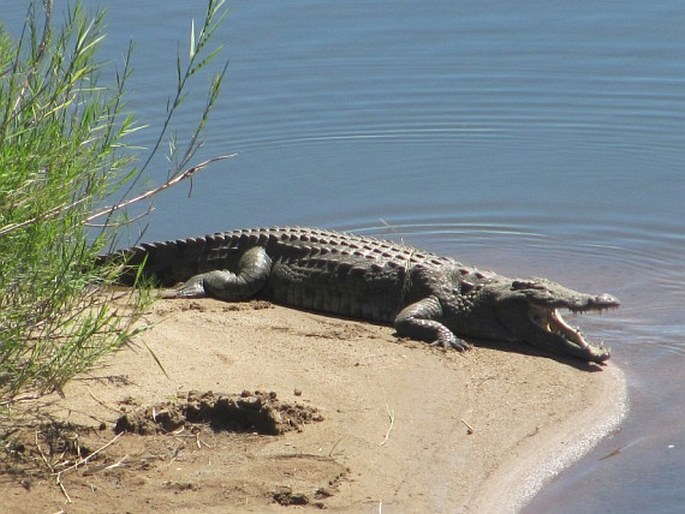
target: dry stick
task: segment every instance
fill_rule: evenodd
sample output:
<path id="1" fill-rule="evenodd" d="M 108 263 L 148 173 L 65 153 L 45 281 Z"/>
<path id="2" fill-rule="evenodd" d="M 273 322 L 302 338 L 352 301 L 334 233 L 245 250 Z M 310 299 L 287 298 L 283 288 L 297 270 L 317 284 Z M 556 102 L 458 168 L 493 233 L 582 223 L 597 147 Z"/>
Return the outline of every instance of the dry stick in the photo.
<path id="1" fill-rule="evenodd" d="M 68 493 L 64 485 L 61 481 L 59 474 L 58 474 L 56 478 L 56 481 L 67 501 L 67 503 L 73 503 L 73 502 Z"/>
<path id="2" fill-rule="evenodd" d="M 239 154 L 235 153 L 209 159 L 184 171 L 177 176 L 165 182 L 159 186 L 143 193 L 132 199 L 108 207 L 91 215 L 83 221 L 87 226 L 94 226 L 90 222 L 99 217 L 110 214 L 133 204 L 151 197 L 160 192 L 177 184 L 183 180 L 191 177 L 196 173 L 211 164 L 215 162 L 232 158 Z M 0 227 L 0 237 L 7 234 L 42 221 L 56 218 L 87 200 L 87 198 L 82 198 L 70 203 L 64 203 L 49 210 L 41 215 L 19 222 L 13 223 Z"/>
<path id="3" fill-rule="evenodd" d="M 115 413 L 120 414 L 120 411 L 117 409 L 108 405 L 103 401 L 97 397 L 95 395 L 87 386 L 87 390 L 89 394 L 98 404 L 107 409 Z"/>
<path id="4" fill-rule="evenodd" d="M 39 443 L 38 437 L 39 431 L 35 431 L 35 442 L 40 455 L 42 459 L 45 463 L 51 473 L 54 473 L 54 469 L 47 459 Z"/>
<path id="5" fill-rule="evenodd" d="M 70 203 L 64 203 L 49 210 L 41 215 L 19 222 L 12 223 L 5 226 L 0 229 L 0 236 L 3 236 L 14 231 L 34 224 L 40 221 L 51 219 L 58 217 L 62 214 L 86 201 L 86 197 Z"/>
<path id="6" fill-rule="evenodd" d="M 137 221 L 147 216 L 156 209 L 152 206 L 148 206 L 145 212 L 136 216 L 132 218 L 127 218 L 126 221 L 119 222 L 101 223 L 90 223 L 86 222 L 86 226 L 97 228 L 107 228 L 105 227 L 113 228 L 117 228 L 125 226 L 129 224 Z"/>
<path id="7" fill-rule="evenodd" d="M 14 405 L 20 403 L 24 403 L 34 401 L 44 397 L 44 395 L 36 393 L 37 394 L 29 394 L 18 397 L 7 399 L 0 401 L 0 406 L 5 407 L 3 406 Z"/>
<path id="8" fill-rule="evenodd" d="M 122 436 L 124 432 L 121 432 L 112 439 L 107 443 L 98 449 L 94 451 L 87 456 L 74 463 L 74 464 L 57 473 L 58 481 L 61 475 L 65 473 L 75 469 L 82 465 L 86 464 L 91 458 L 103 451 L 110 446 L 115 442 Z"/>
<path id="9" fill-rule="evenodd" d="M 342 440 L 342 438 L 339 438 L 334 444 L 328 454 L 329 457 L 332 457 L 333 452 L 338 445 Z"/>
<path id="10" fill-rule="evenodd" d="M 198 449 L 201 449 L 203 445 L 208 448 L 213 449 L 214 447 L 199 438 L 200 434 L 200 432 L 195 433 L 196 441 L 196 442 Z"/>
<path id="11" fill-rule="evenodd" d="M 110 214 L 118 210 L 120 210 L 140 201 L 147 199 L 164 190 L 169 188 L 190 177 L 197 172 L 215 162 L 232 158 L 238 155 L 234 153 L 209 159 L 188 169 L 157 187 L 147 191 L 133 198 L 106 208 L 99 211 L 86 218 L 85 222 L 86 224 L 99 217 Z"/>
<path id="12" fill-rule="evenodd" d="M 90 476 L 102 472 L 117 468 L 122 467 L 124 462 L 129 456 L 127 453 L 126 455 L 116 462 L 112 464 L 100 466 L 84 471 L 83 476 Z"/>
<path id="13" fill-rule="evenodd" d="M 379 444 L 379 446 L 383 446 L 388 442 L 390 433 L 393 429 L 394 425 L 394 412 L 390 410 L 390 409 L 387 403 L 386 407 L 390 421 L 390 425 L 387 431 L 383 441 Z"/>
<path id="14" fill-rule="evenodd" d="M 35 441 L 40 455 L 43 460 L 50 471 L 50 472 L 54 474 L 54 469 L 43 452 L 38 439 L 38 430 L 35 433 Z M 59 473 L 58 472 L 56 481 L 66 499 L 68 503 L 73 503 L 63 484 L 60 479 Z"/>

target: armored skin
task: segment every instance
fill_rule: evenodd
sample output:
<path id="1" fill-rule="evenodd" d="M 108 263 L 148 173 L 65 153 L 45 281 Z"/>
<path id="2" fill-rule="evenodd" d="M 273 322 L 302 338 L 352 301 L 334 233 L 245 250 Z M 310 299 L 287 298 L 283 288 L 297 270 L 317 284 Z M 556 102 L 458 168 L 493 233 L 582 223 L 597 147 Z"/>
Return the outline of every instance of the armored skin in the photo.
<path id="1" fill-rule="evenodd" d="M 230 231 L 194 238 L 144 244 L 103 256 L 100 261 L 125 260 L 128 271 L 120 277 L 123 284 L 133 284 L 139 264 L 144 264 L 142 273 L 165 288 L 184 283 L 167 296 L 179 298 L 211 297 L 227 301 L 239 301 L 258 296 L 291 307 L 394 325 L 398 335 L 461 351 L 468 349 L 471 341 L 523 343 L 554 353 L 599 363 L 608 359 L 611 352 L 602 344 L 592 344 L 562 317 L 560 308 L 574 312 L 597 311 L 618 307 L 619 299 L 607 294 L 587 294 L 575 291 L 543 278 L 518 279 L 505 277 L 490 271 L 482 271 L 449 258 L 397 243 L 339 232 L 299 227 L 276 227 Z"/>

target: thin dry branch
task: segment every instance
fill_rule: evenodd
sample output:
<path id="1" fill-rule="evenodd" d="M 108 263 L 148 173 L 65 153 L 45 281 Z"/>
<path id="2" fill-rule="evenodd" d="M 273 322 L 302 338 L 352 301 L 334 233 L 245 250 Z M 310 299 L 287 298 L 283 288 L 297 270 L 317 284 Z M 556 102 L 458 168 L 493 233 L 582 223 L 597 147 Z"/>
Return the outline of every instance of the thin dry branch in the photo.
<path id="1" fill-rule="evenodd" d="M 103 472 L 118 468 L 124 466 L 124 461 L 130 457 L 127 453 L 126 455 L 116 462 L 112 464 L 106 465 L 97 466 L 83 472 L 83 476 L 89 476 L 93 475 L 97 473 Z"/>
<path id="2" fill-rule="evenodd" d="M 0 228 L 0 237 L 19 229 L 32 225 L 40 221 L 57 218 L 62 214 L 72 209 L 82 203 L 86 201 L 86 198 L 82 198 L 78 200 L 70 203 L 64 203 L 53 208 L 45 212 L 40 215 L 21 222 L 12 223 Z"/>
<path id="3" fill-rule="evenodd" d="M 232 158 L 238 155 L 234 153 L 212 158 L 187 169 L 173 178 L 156 187 L 128 200 L 103 209 L 91 215 L 84 220 L 84 224 L 91 225 L 91 221 L 102 216 L 111 214 L 126 207 L 149 198 L 160 192 L 178 184 L 182 181 L 189 178 L 206 167 L 215 162 Z M 36 217 L 16 223 L 12 223 L 0 228 L 0 237 L 4 236 L 14 231 L 34 224 L 44 220 L 56 218 L 87 200 L 87 198 L 82 198 L 71 203 L 59 205 Z"/>
<path id="4" fill-rule="evenodd" d="M 390 423 L 389 427 L 387 431 L 383 440 L 379 444 L 379 446 L 383 446 L 388 442 L 390 434 L 394 427 L 394 423 L 395 419 L 394 412 L 388 407 L 390 406 L 386 404 L 386 408 L 388 415 Z"/>
<path id="5" fill-rule="evenodd" d="M 61 478 L 62 475 L 81 466 L 85 464 L 92 458 L 100 453 L 113 444 L 122 436 L 124 432 L 121 432 L 112 439 L 104 445 L 91 453 L 87 456 L 79 460 L 72 465 L 56 473 L 58 482 Z"/>
<path id="6" fill-rule="evenodd" d="M 97 397 L 95 395 L 88 387 L 86 388 L 89 394 L 98 404 L 107 409 L 117 414 L 121 414 L 119 410 L 107 404 L 103 401 Z"/>
<path id="7" fill-rule="evenodd" d="M 141 219 L 147 216 L 155 210 L 154 206 L 149 205 L 147 209 L 142 213 L 132 218 L 128 218 L 124 221 L 120 222 L 116 222 L 94 223 L 85 222 L 84 225 L 95 228 L 117 228 L 128 225 Z"/>
<path id="8" fill-rule="evenodd" d="M 35 431 L 35 443 L 41 457 L 51 473 L 54 473 L 54 469 L 45 455 L 40 445 L 39 440 L 39 431 Z"/>
<path id="9" fill-rule="evenodd" d="M 171 187 L 176 185 L 182 181 L 189 178 L 209 165 L 215 162 L 232 158 L 238 155 L 236 153 L 215 157 L 198 164 L 186 170 L 157 187 L 147 191 L 137 196 L 125 201 L 106 208 L 99 211 L 86 218 L 85 223 L 89 223 L 95 219 L 105 215 L 110 215 L 115 212 L 136 203 L 147 199 Z"/>
<path id="10" fill-rule="evenodd" d="M 40 445 L 38 437 L 39 432 L 37 430 L 35 433 L 35 443 L 41 457 L 44 462 L 52 474 L 55 474 L 54 468 L 49 461 L 45 455 Z M 60 473 L 56 473 L 56 482 L 67 501 L 67 503 L 72 503 L 72 499 L 70 497 L 66 489 L 61 481 Z"/>

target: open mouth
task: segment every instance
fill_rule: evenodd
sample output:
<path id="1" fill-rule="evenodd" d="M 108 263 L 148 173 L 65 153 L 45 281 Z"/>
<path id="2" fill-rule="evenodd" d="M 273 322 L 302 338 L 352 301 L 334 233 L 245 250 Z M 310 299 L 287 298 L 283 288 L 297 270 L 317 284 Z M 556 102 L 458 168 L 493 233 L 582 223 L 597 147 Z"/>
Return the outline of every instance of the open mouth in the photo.
<path id="1" fill-rule="evenodd" d="M 560 337 L 565 341 L 575 346 L 584 353 L 593 354 L 600 352 L 608 357 L 609 351 L 605 346 L 603 340 L 596 344 L 590 343 L 585 337 L 579 328 L 568 323 L 563 317 L 559 309 L 546 307 L 531 306 L 530 312 L 532 320 L 546 332 Z M 595 309 L 598 311 L 604 310 L 602 309 Z"/>
<path id="2" fill-rule="evenodd" d="M 563 318 L 558 309 L 552 309 L 549 312 L 548 320 L 544 328 L 550 332 L 560 335 L 585 350 L 589 349 L 590 344 L 585 339 L 579 328 L 569 325 Z M 598 345 L 603 348 L 605 343 L 601 342 Z"/>
<path id="3" fill-rule="evenodd" d="M 610 356 L 610 352 L 603 343 L 591 343 L 578 328 L 573 326 L 564 319 L 560 310 L 567 310 L 574 313 L 593 312 L 600 313 L 620 306 L 620 300 L 609 294 L 587 294 L 572 290 L 542 278 L 534 278 L 527 280 L 513 280 L 511 288 L 515 299 L 524 299 L 519 306 L 518 315 L 527 314 L 528 322 L 524 330 L 519 333 L 522 340 L 532 345 L 543 348 L 553 353 L 560 353 L 599 363 L 606 361 Z M 509 324 L 516 331 L 516 320 Z"/>

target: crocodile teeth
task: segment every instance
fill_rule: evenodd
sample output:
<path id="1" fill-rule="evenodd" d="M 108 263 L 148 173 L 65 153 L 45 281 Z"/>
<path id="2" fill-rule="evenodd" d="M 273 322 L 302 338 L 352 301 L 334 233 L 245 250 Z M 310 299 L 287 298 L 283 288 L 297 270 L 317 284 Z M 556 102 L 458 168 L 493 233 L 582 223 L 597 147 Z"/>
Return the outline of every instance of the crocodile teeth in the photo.
<path id="1" fill-rule="evenodd" d="M 563 335 L 583 349 L 588 349 L 589 345 L 583 336 L 579 329 L 567 324 L 557 309 L 553 309 L 550 314 L 551 320 L 560 327 L 561 331 L 563 331 Z"/>

